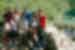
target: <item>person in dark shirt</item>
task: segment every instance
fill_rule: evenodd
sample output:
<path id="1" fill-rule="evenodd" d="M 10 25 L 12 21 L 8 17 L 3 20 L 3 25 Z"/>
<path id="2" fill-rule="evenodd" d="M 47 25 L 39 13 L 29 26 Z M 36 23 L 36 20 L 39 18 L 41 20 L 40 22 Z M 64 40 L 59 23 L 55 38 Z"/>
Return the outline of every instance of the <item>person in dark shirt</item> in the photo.
<path id="1" fill-rule="evenodd" d="M 9 39 L 7 35 L 9 34 L 7 33 L 11 31 L 11 22 L 13 15 L 12 11 L 10 11 L 9 7 L 7 11 L 6 9 L 6 11 L 3 17 L 4 17 L 4 29 L 3 33 L 4 31 L 3 36 L 3 43 L 7 46 L 9 40 L 7 39 Z"/>
<path id="2" fill-rule="evenodd" d="M 4 15 L 4 21 L 5 25 L 4 23 L 4 29 L 5 31 L 9 31 L 11 28 L 11 21 L 13 18 L 13 12 L 9 9 L 8 11 L 7 9 Z"/>

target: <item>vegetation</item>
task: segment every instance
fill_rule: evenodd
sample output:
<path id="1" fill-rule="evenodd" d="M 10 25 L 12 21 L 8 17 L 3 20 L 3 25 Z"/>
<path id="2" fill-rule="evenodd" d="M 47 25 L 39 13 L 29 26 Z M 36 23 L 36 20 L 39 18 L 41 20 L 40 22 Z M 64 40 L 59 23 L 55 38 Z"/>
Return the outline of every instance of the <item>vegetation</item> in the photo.
<path id="1" fill-rule="evenodd" d="M 2 14 L 3 13 L 5 8 L 9 6 L 12 7 L 17 7 L 19 9 L 24 9 L 22 8 L 27 7 L 32 10 L 35 10 L 40 7 L 41 8 L 46 12 L 44 13 L 48 16 L 47 17 L 52 17 L 50 16 L 56 17 L 59 13 L 62 14 L 65 9 L 65 5 L 64 7 L 65 1 L 63 0 L 0 0 L 0 14 Z M 3 19 L 1 17 L 3 16 L 1 16 L 0 19 Z M 48 18 L 48 19 L 49 19 L 50 18 Z"/>

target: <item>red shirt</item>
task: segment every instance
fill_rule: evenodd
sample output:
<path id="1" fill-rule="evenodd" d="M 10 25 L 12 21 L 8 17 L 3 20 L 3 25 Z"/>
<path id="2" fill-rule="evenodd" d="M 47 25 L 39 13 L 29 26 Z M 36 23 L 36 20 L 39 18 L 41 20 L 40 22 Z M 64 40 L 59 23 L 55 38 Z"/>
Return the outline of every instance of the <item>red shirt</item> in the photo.
<path id="1" fill-rule="evenodd" d="M 46 17 L 44 16 L 40 16 L 39 21 L 40 27 L 45 28 L 46 21 Z"/>

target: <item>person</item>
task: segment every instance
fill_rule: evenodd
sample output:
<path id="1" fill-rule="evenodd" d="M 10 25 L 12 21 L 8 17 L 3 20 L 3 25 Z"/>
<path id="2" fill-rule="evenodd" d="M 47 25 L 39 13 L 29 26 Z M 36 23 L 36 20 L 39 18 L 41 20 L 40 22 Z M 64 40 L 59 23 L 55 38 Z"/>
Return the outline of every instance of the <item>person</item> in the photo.
<path id="1" fill-rule="evenodd" d="M 45 29 L 46 21 L 46 17 L 43 12 L 42 9 L 39 9 L 37 12 L 39 20 L 39 26 L 44 30 Z"/>
<path id="2" fill-rule="evenodd" d="M 12 12 L 10 8 L 9 8 L 7 9 L 6 10 L 6 11 L 3 16 L 4 18 L 4 29 L 3 33 L 4 31 L 3 38 L 3 43 L 6 47 L 8 44 L 9 39 L 7 35 L 8 35 L 8 31 L 9 33 L 11 29 L 11 21 L 13 17 L 13 10 Z"/>
<path id="3" fill-rule="evenodd" d="M 33 28 L 37 29 L 38 25 L 39 25 L 38 22 L 37 16 L 35 12 L 33 12 L 32 17 L 32 28 Z M 35 34 L 31 35 L 34 36 L 34 35 Z M 34 32 L 34 29 L 33 30 Z"/>
<path id="4" fill-rule="evenodd" d="M 15 41 L 17 36 L 18 36 L 17 30 L 17 26 L 15 21 L 14 18 L 14 8 L 13 11 L 12 9 L 10 13 L 9 11 L 7 16 L 9 17 L 7 17 L 8 19 L 6 19 L 6 22 L 9 22 L 7 24 L 9 25 L 6 25 L 6 30 L 7 30 L 6 33 L 8 34 L 4 35 L 8 37 L 8 46 L 10 46 L 10 43 L 15 45 Z M 10 29 L 7 29 L 8 27 Z M 11 17 L 11 15 L 12 15 L 12 16 Z M 9 19 L 9 18 L 10 18 L 11 19 Z M 5 39 L 6 39 L 6 38 L 5 37 Z"/>
<path id="5" fill-rule="evenodd" d="M 29 10 L 25 10 L 23 14 L 23 17 L 26 22 L 27 20 L 26 24 L 27 23 L 30 25 L 32 21 L 32 12 Z"/>
<path id="6" fill-rule="evenodd" d="M 40 8 L 39 10 L 35 12 L 36 16 L 36 20 L 38 21 L 38 24 L 36 28 L 37 30 L 38 41 L 37 44 L 38 44 L 37 47 L 42 48 L 44 48 L 43 44 L 44 46 L 43 35 L 42 35 L 44 32 L 46 21 L 46 16 L 43 15 L 43 12 Z"/>
<path id="7" fill-rule="evenodd" d="M 31 19 L 31 14 L 30 16 L 31 13 L 26 10 L 25 9 L 23 13 L 22 14 L 21 19 L 20 23 L 21 21 L 20 27 L 21 31 L 20 32 L 20 37 L 19 41 L 20 39 L 18 46 L 19 48 L 20 46 L 26 48 L 31 47 L 29 45 L 29 41 L 31 37 L 31 32 L 29 31 L 30 29 L 30 25 L 28 25 L 32 22 L 30 21 Z"/>
<path id="8" fill-rule="evenodd" d="M 20 20 L 21 16 L 21 13 L 17 10 L 15 8 L 14 13 L 14 21 L 18 24 Z"/>
<path id="9" fill-rule="evenodd" d="M 33 12 L 32 19 L 32 27 L 35 28 L 39 25 L 38 19 L 36 14 L 37 13 Z"/>
<path id="10" fill-rule="evenodd" d="M 24 26 L 24 31 L 25 29 L 28 30 L 28 24 L 29 24 L 26 18 L 26 10 L 24 10 L 24 12 L 22 14 L 21 21 L 23 22 Z"/>
<path id="11" fill-rule="evenodd" d="M 15 10 L 13 14 L 13 18 L 11 22 L 11 30 L 8 34 L 8 36 L 10 40 L 9 43 L 10 41 L 12 45 L 10 46 L 12 47 L 16 46 L 16 44 L 17 40 L 16 40 L 19 35 L 18 28 L 19 21 L 20 19 L 20 15 L 18 11 L 14 9 Z"/>
<path id="12" fill-rule="evenodd" d="M 4 29 L 5 31 L 9 31 L 11 27 L 11 21 L 13 17 L 13 10 L 12 12 L 10 8 L 9 7 L 7 11 L 6 9 L 6 13 L 5 11 L 3 18 L 4 16 L 4 21 L 5 25 L 4 23 Z"/>
<path id="13" fill-rule="evenodd" d="M 33 32 L 34 36 L 33 34 L 34 45 L 37 46 L 36 44 L 38 43 L 39 39 L 38 40 L 37 29 L 35 28 L 33 28 Z"/>
<path id="14" fill-rule="evenodd" d="M 17 31 L 15 32 L 19 32 L 19 25 L 21 18 L 21 14 L 18 10 L 14 9 L 13 18 L 13 20 L 11 22 L 12 26 L 11 24 L 12 28 L 12 30 Z"/>

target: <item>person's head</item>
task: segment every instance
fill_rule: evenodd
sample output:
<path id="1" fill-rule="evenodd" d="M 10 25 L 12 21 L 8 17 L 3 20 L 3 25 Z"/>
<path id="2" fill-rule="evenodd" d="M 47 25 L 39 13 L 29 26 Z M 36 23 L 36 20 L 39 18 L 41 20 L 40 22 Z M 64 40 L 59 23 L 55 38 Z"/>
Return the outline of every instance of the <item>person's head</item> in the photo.
<path id="1" fill-rule="evenodd" d="M 9 8 L 9 11 L 12 13 L 14 13 L 14 8 Z"/>
<path id="2" fill-rule="evenodd" d="M 38 9 L 36 12 L 37 16 L 45 15 L 44 14 L 43 9 Z"/>
<path id="3" fill-rule="evenodd" d="M 41 13 L 44 11 L 42 9 L 38 9 L 38 13 L 42 14 Z"/>
<path id="4" fill-rule="evenodd" d="M 32 12 L 32 17 L 38 18 L 39 17 L 39 13 L 37 9 L 36 11 Z"/>
<path id="5" fill-rule="evenodd" d="M 38 11 L 38 12 L 42 12 L 43 10 L 39 8 Z"/>

